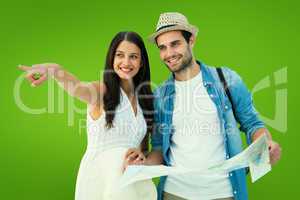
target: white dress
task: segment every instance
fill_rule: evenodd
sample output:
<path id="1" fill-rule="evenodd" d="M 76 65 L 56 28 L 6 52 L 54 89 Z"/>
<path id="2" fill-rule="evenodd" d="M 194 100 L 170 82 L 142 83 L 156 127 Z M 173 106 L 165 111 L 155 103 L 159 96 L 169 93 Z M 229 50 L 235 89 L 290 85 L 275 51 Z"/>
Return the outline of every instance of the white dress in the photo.
<path id="1" fill-rule="evenodd" d="M 146 133 L 147 127 L 142 111 L 139 105 L 137 103 L 137 115 L 135 116 L 130 102 L 123 90 L 121 88 L 120 103 L 116 109 L 115 117 L 113 122 L 114 127 L 110 129 L 105 129 L 105 113 L 103 113 L 99 119 L 95 120 L 92 119 L 89 113 L 89 108 L 87 114 L 87 128 L 88 142 L 87 149 L 82 159 L 77 178 L 76 185 L 75 200 L 157 200 L 157 195 L 155 185 L 151 180 L 137 182 L 128 186 L 121 190 L 118 188 L 118 182 L 122 174 L 122 166 L 126 151 L 130 148 L 137 148 L 140 144 Z"/>

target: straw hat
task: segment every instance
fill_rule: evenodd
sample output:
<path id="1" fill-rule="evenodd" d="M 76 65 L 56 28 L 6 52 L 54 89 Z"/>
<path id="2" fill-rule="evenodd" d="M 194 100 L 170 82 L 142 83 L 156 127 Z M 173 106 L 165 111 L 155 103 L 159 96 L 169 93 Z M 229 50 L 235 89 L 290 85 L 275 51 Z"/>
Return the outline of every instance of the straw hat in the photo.
<path id="1" fill-rule="evenodd" d="M 189 24 L 188 20 L 187 19 L 183 14 L 176 12 L 168 12 L 166 13 L 162 13 L 160 16 L 157 24 L 155 33 L 151 34 L 148 38 L 150 42 L 155 43 L 156 43 L 156 37 L 163 33 L 170 31 L 179 30 L 184 30 L 189 32 L 196 36 L 198 32 L 198 28 L 196 26 Z"/>

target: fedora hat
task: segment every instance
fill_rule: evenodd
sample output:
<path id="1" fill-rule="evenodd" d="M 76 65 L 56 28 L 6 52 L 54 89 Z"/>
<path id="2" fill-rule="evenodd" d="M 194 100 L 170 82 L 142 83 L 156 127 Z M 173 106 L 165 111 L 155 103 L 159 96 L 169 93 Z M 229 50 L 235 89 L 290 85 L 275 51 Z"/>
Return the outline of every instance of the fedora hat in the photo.
<path id="1" fill-rule="evenodd" d="M 165 13 L 161 13 L 157 24 L 155 33 L 151 34 L 148 38 L 149 41 L 153 43 L 156 43 L 156 38 L 161 34 L 170 31 L 178 30 L 182 30 L 187 31 L 196 36 L 198 32 L 198 28 L 196 26 L 189 24 L 188 20 L 187 19 L 183 14 L 176 12 L 169 12 Z"/>

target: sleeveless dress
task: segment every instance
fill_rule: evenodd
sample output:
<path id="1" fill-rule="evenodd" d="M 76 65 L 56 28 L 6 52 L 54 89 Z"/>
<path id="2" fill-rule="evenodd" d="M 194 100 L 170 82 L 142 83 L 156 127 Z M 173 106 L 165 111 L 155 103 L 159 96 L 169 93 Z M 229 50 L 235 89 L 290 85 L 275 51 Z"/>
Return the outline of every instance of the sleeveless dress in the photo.
<path id="1" fill-rule="evenodd" d="M 157 200 L 157 193 L 154 183 L 150 180 L 137 182 L 122 189 L 118 188 L 118 182 L 122 174 L 122 167 L 126 151 L 130 148 L 138 148 L 146 133 L 147 127 L 141 108 L 137 102 L 137 114 L 135 115 L 130 102 L 125 92 L 121 89 L 120 102 L 116 109 L 112 128 L 106 130 L 105 123 L 105 113 L 103 112 L 99 119 L 93 120 L 90 115 L 89 108 L 87 114 L 87 134 L 88 140 L 87 149 L 81 161 L 76 183 L 75 200 Z"/>

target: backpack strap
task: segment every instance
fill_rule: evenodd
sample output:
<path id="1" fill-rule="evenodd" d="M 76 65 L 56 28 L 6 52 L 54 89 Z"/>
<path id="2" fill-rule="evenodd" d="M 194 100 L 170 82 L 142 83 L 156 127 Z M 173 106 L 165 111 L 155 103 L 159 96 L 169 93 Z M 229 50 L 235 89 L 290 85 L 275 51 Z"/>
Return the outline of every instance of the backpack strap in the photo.
<path id="1" fill-rule="evenodd" d="M 222 68 L 216 68 L 216 70 L 218 74 L 220 81 L 221 81 L 226 94 L 231 104 L 232 109 L 233 113 L 235 119 L 237 120 L 235 109 L 234 105 L 233 104 L 231 93 L 230 93 L 228 85 L 226 81 L 223 73 Z"/>

